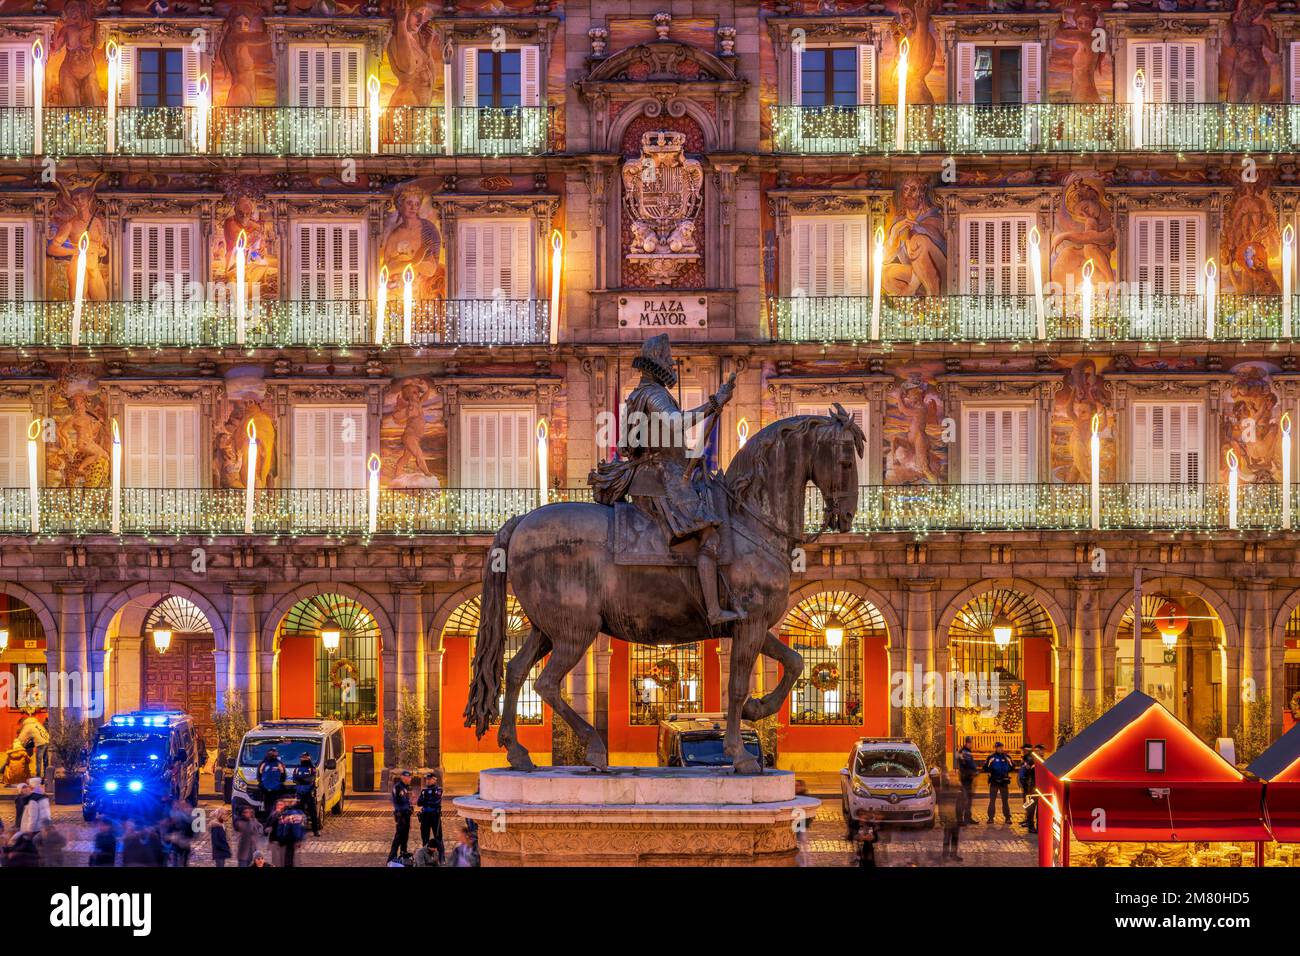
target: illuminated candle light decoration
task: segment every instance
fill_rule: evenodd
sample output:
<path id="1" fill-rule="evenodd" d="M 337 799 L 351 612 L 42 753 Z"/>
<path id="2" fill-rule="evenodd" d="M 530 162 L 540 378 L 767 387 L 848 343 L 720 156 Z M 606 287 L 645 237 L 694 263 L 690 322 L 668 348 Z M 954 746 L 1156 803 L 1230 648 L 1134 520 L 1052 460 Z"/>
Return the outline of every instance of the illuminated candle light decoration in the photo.
<path id="1" fill-rule="evenodd" d="M 236 344 L 242 346 L 246 344 L 247 328 L 246 301 L 246 273 L 247 235 L 245 230 L 241 229 L 237 237 L 235 253 L 236 286 L 235 297 Z"/>
<path id="2" fill-rule="evenodd" d="M 121 534 L 121 482 L 122 448 L 120 430 L 118 421 L 115 416 L 111 422 L 112 443 L 111 452 L 111 533 L 116 534 Z"/>
<path id="3" fill-rule="evenodd" d="M 254 501 L 257 467 L 258 445 L 256 434 L 256 426 L 251 417 L 246 427 L 248 441 L 246 459 L 246 475 L 244 529 L 244 534 L 252 534 L 254 529 Z"/>
<path id="4" fill-rule="evenodd" d="M 548 487 L 549 467 L 549 426 L 544 418 L 539 421 L 536 430 L 539 500 L 539 506 L 547 504 L 549 495 Z"/>
<path id="5" fill-rule="evenodd" d="M 1217 291 L 1217 266 L 1214 259 L 1210 258 L 1206 262 L 1204 271 L 1205 277 L 1206 339 L 1211 340 L 1215 339 L 1216 323 Z"/>
<path id="6" fill-rule="evenodd" d="M 883 227 L 878 226 L 874 235 L 872 258 L 872 310 L 870 332 L 871 341 L 879 340 L 882 308 L 882 278 L 884 254 L 884 234 Z"/>
<path id="7" fill-rule="evenodd" d="M 1144 95 L 1146 80 L 1143 69 L 1137 69 L 1134 75 L 1133 80 L 1132 115 L 1132 149 L 1141 149 L 1143 144 L 1143 137 L 1142 132 L 1144 105 Z"/>
<path id="8" fill-rule="evenodd" d="M 116 140 L 116 113 L 118 92 L 120 84 L 120 51 L 115 40 L 109 39 L 106 48 L 107 71 L 106 112 L 106 152 L 111 153 L 115 152 Z"/>
<path id="9" fill-rule="evenodd" d="M 379 481 L 381 465 L 381 458 L 376 454 L 372 453 L 368 460 L 368 534 L 373 536 L 377 530 L 379 491 Z"/>
<path id="10" fill-rule="evenodd" d="M 561 306 L 561 291 L 563 256 L 563 238 L 561 233 L 558 229 L 552 231 L 551 240 L 552 247 L 550 268 L 551 274 L 549 329 L 549 344 L 554 345 L 558 344 L 558 334 Z"/>
<path id="11" fill-rule="evenodd" d="M 210 80 L 207 74 L 202 74 L 199 78 L 197 88 L 197 95 L 194 105 L 192 137 L 195 149 L 198 153 L 206 153 L 208 149 L 208 131 L 211 100 Z"/>
<path id="12" fill-rule="evenodd" d="M 1091 339 L 1092 335 L 1093 291 L 1092 277 L 1094 270 L 1093 260 L 1089 258 L 1083 265 L 1080 295 L 1080 306 L 1081 328 L 1080 334 L 1083 339 Z"/>
<path id="13" fill-rule="evenodd" d="M 85 290 L 88 245 L 89 241 L 88 232 L 83 231 L 78 241 L 78 249 L 73 309 L 70 332 L 70 343 L 74 348 L 79 346 Z"/>
<path id="14" fill-rule="evenodd" d="M 1035 298 L 1036 332 L 1038 339 L 1043 340 L 1047 338 L 1042 272 L 1042 264 L 1040 246 L 1040 234 L 1038 229 L 1035 225 L 1031 230 L 1028 237 L 1030 260 L 1030 270 L 1032 278 Z"/>
<path id="15" fill-rule="evenodd" d="M 1294 250 L 1294 229 L 1289 223 L 1282 232 L 1282 338 L 1292 338 L 1293 308 L 1292 293 Z"/>
<path id="16" fill-rule="evenodd" d="M 369 132 L 370 150 L 371 154 L 378 154 L 380 150 L 380 123 L 381 117 L 380 94 L 380 82 L 378 76 L 372 72 L 367 81 Z"/>
<path id="17" fill-rule="evenodd" d="M 904 150 L 906 142 L 906 118 L 907 108 L 906 95 L 908 64 L 908 58 L 910 46 L 908 39 L 904 38 L 899 42 L 897 67 L 898 85 L 895 144 L 896 151 Z"/>
<path id="18" fill-rule="evenodd" d="M 1281 471 L 1282 525 L 1285 530 L 1292 530 L 1292 512 L 1291 503 L 1292 481 L 1291 475 L 1292 465 L 1291 420 L 1289 412 L 1283 414 L 1280 421 L 1281 435 Z"/>
<path id="19" fill-rule="evenodd" d="M 383 346 L 385 332 L 389 277 L 388 266 L 384 265 L 379 269 L 376 314 L 374 325 L 374 345 Z"/>
<path id="20" fill-rule="evenodd" d="M 40 514 L 38 472 L 38 451 L 37 440 L 41 432 L 42 424 L 41 419 L 35 419 L 29 424 L 27 448 L 30 516 L 30 532 L 35 534 L 40 532 Z"/>
<path id="21" fill-rule="evenodd" d="M 744 447 L 748 439 L 750 426 L 746 418 L 742 416 L 737 423 L 736 427 L 738 450 Z"/>
<path id="22" fill-rule="evenodd" d="M 1237 530 L 1238 526 L 1239 463 L 1236 454 L 1230 448 L 1227 452 L 1227 462 L 1229 471 L 1228 484 L 1228 530 Z"/>
<path id="23" fill-rule="evenodd" d="M 38 156 L 43 154 L 43 110 L 45 69 L 44 48 L 42 39 L 38 38 L 33 42 L 31 50 L 32 62 L 32 97 L 33 119 L 33 153 Z"/>
<path id="24" fill-rule="evenodd" d="M 1091 526 L 1092 530 L 1100 530 L 1100 438 L 1099 433 L 1101 421 L 1101 413 L 1095 413 L 1091 420 L 1090 459 L 1091 472 L 1090 477 L 1090 506 Z"/>
<path id="25" fill-rule="evenodd" d="M 402 341 L 404 345 L 410 345 L 412 341 L 413 329 L 413 297 L 414 269 L 409 263 L 403 273 L 403 336 Z"/>

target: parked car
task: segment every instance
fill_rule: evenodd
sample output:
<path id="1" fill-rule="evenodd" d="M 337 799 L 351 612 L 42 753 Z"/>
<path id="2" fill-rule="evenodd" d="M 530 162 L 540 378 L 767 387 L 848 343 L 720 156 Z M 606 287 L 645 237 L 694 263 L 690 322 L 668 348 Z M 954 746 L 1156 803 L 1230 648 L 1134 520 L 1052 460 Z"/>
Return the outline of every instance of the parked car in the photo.
<path id="1" fill-rule="evenodd" d="M 708 714 L 670 715 L 659 723 L 657 754 L 659 765 L 671 767 L 709 766 L 729 766 L 732 762 L 723 749 L 726 719 L 723 713 Z M 760 737 L 755 727 L 747 721 L 741 721 L 741 737 L 743 746 L 766 766 L 772 766 L 772 756 L 764 753 Z"/>
<path id="2" fill-rule="evenodd" d="M 199 785 L 199 742 L 193 719 L 180 711 L 135 711 L 113 716 L 98 729 L 88 759 L 88 770 L 83 782 L 82 800 L 84 820 L 90 821 L 99 816 L 156 818 L 167 812 L 175 798 L 184 798 L 197 806 Z"/>
<path id="3" fill-rule="evenodd" d="M 861 738 L 849 753 L 846 766 L 841 770 L 842 810 L 846 824 L 851 832 L 856 826 L 856 813 L 863 809 L 874 815 L 879 823 L 897 823 L 923 827 L 932 826 L 935 820 L 936 804 L 934 781 L 938 775 L 938 769 L 928 769 L 919 747 L 909 738 Z"/>
<path id="4" fill-rule="evenodd" d="M 244 805 L 252 806 L 260 819 L 264 806 L 262 791 L 257 776 L 257 769 L 269 750 L 276 749 L 291 775 L 305 751 L 318 771 L 317 782 L 318 819 L 324 824 L 325 810 L 339 815 L 344 807 L 348 761 L 343 725 L 339 720 L 311 718 L 285 718 L 261 722 L 245 734 L 237 758 L 227 759 L 227 770 L 234 774 L 231 802 L 233 815 L 237 818 Z M 286 794 L 292 793 L 292 783 L 286 780 Z"/>

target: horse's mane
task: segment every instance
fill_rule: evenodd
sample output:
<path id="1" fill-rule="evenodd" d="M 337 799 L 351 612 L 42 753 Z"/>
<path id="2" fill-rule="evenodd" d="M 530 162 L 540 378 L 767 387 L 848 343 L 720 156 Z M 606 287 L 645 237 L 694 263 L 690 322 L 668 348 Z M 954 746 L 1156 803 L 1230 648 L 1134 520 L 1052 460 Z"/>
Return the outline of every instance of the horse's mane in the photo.
<path id="1" fill-rule="evenodd" d="M 825 415 L 800 415 L 780 420 L 764 427 L 739 450 L 725 471 L 725 482 L 736 497 L 743 497 L 754 486 L 764 487 L 774 456 L 770 453 L 774 445 L 783 445 L 791 438 L 804 435 L 816 429 L 830 424 L 831 420 Z"/>

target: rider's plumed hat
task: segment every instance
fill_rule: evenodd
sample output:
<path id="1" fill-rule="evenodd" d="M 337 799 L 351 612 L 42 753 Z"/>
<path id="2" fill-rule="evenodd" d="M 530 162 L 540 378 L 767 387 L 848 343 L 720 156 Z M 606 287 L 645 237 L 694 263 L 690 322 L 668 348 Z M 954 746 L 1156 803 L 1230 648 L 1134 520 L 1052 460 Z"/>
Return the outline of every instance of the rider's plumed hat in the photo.
<path id="1" fill-rule="evenodd" d="M 631 362 L 633 367 L 650 375 L 663 386 L 669 387 L 676 383 L 677 377 L 671 353 L 670 341 L 667 334 L 659 334 L 644 341 L 641 354 Z"/>

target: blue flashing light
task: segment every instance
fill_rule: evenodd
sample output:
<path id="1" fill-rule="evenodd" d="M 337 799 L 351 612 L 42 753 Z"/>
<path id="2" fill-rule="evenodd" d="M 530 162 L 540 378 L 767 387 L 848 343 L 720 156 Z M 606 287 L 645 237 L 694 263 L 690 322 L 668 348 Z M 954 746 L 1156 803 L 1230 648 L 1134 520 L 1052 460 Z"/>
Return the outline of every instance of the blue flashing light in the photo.
<path id="1" fill-rule="evenodd" d="M 105 791 L 110 792 L 116 792 L 119 786 L 118 782 L 115 780 L 109 780 L 105 782 L 104 787 Z"/>
<path id="2" fill-rule="evenodd" d="M 150 760 L 155 761 L 159 759 L 158 755 L 156 754 L 150 754 L 149 757 Z"/>
<path id="3" fill-rule="evenodd" d="M 128 788 L 131 792 L 136 793 L 140 792 L 142 789 L 142 782 L 138 780 L 133 780 L 128 783 Z"/>

